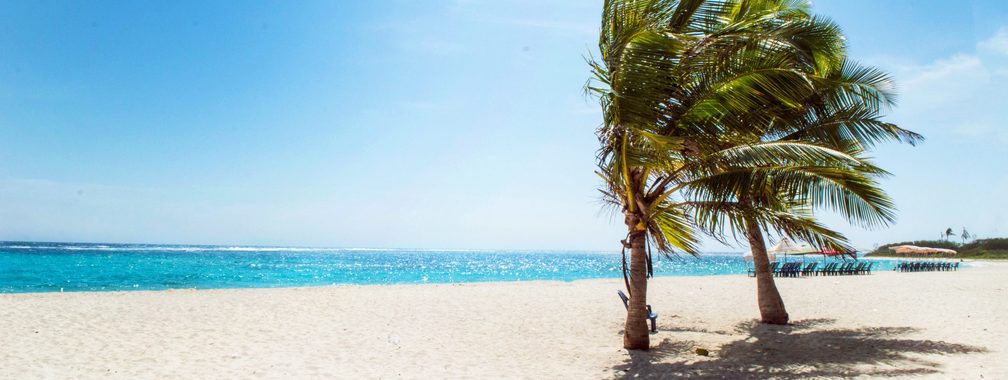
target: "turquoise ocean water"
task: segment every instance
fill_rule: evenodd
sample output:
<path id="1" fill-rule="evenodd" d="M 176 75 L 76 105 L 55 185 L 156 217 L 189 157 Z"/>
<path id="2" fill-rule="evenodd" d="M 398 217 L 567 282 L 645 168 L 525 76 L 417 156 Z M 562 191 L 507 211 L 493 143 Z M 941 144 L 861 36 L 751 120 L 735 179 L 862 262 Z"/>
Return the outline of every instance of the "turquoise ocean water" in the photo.
<path id="1" fill-rule="evenodd" d="M 465 251 L 386 249 L 325 249 L 315 248 L 108 244 L 0 242 L 0 293 L 23 292 L 145 290 L 179 288 L 227 288 L 303 286 L 341 284 L 400 284 L 538 280 L 570 281 L 580 279 L 621 277 L 619 252 L 491 251 Z M 655 275 L 663 276 L 744 274 L 750 265 L 737 254 L 710 253 L 697 258 L 687 256 L 670 260 L 656 257 Z M 890 270 L 897 261 L 877 260 L 876 270 Z"/>

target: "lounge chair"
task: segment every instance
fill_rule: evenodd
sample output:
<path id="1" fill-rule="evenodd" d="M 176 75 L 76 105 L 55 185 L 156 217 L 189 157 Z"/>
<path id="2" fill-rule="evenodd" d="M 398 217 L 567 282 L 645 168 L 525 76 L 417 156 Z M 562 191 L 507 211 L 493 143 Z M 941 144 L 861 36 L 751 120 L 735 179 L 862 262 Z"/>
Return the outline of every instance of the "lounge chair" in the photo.
<path id="1" fill-rule="evenodd" d="M 783 277 L 790 266 L 790 263 L 782 263 L 784 264 L 778 267 L 777 267 L 774 273 L 775 276 L 779 277 Z"/>
<path id="2" fill-rule="evenodd" d="M 815 273 L 815 269 L 817 265 L 817 263 L 813 262 L 814 263 L 809 263 L 802 271 L 801 275 L 807 276 Z"/>
<path id="3" fill-rule="evenodd" d="M 781 277 L 797 277 L 800 270 L 800 263 L 796 263 L 792 262 L 793 263 L 785 263 L 781 268 L 778 274 Z"/>
<path id="4" fill-rule="evenodd" d="M 648 318 L 651 324 L 651 332 L 657 332 L 656 321 L 658 315 L 652 311 L 651 305 L 646 305 L 648 313 Z M 629 305 L 629 299 L 625 293 L 621 290 L 618 290 L 618 294 L 624 304 L 625 308 L 628 309 Z"/>
<path id="5" fill-rule="evenodd" d="M 780 276 L 783 277 L 790 277 L 793 270 L 794 264 L 792 263 L 785 263 L 781 268 L 780 272 Z"/>
<path id="6" fill-rule="evenodd" d="M 837 263 L 839 264 L 835 267 L 834 267 L 830 274 L 833 275 L 842 275 L 847 265 L 846 263 Z"/>
<path id="7" fill-rule="evenodd" d="M 824 276 L 829 274 L 829 273 L 836 264 L 837 263 L 829 263 L 824 267 L 817 272 L 817 275 L 822 275 Z"/>
<path id="8" fill-rule="evenodd" d="M 833 275 L 838 267 L 840 263 L 831 263 L 827 265 L 827 266 L 824 270 L 823 275 Z"/>
<path id="9" fill-rule="evenodd" d="M 794 263 L 791 273 L 791 277 L 800 277 L 802 272 L 803 268 L 801 263 Z"/>
<path id="10" fill-rule="evenodd" d="M 772 276 L 776 276 L 779 275 L 780 271 L 779 265 L 780 263 L 775 261 L 775 262 L 770 263 L 770 272 Z M 748 271 L 750 271 L 750 277 L 755 277 L 755 268 L 752 268 Z"/>
<path id="11" fill-rule="evenodd" d="M 833 266 L 828 274 L 831 275 L 838 275 L 842 274 L 842 269 L 845 264 L 839 263 L 835 263 L 837 264 Z"/>
<path id="12" fill-rule="evenodd" d="M 864 274 L 864 270 L 867 265 L 867 263 L 863 262 L 857 264 L 856 268 L 854 268 L 851 274 L 855 274 L 858 275 Z"/>

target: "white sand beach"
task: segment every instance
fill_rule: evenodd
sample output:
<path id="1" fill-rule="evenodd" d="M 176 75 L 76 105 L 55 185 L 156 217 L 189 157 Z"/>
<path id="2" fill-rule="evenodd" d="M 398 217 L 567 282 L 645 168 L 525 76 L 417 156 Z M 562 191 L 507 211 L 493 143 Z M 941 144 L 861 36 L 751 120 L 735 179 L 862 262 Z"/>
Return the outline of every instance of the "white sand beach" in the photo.
<path id="1" fill-rule="evenodd" d="M 572 378 L 576 379 L 697 376 L 721 378 L 898 376 L 995 379 L 1008 377 L 1008 278 L 1008 263 L 979 263 L 983 266 L 955 272 L 909 273 L 882 272 L 868 276 L 819 277 L 777 280 L 794 325 L 774 327 L 756 324 L 755 280 L 741 275 L 657 278 L 650 283 L 650 302 L 659 314 L 659 332 L 652 335 L 652 352 L 629 352 L 621 349 L 624 308 L 614 293 L 623 286 L 620 280 L 381 286 L 337 286 L 306 288 L 11 294 L 0 294 L 0 378 Z M 710 350 L 708 358 L 693 353 L 698 346 Z"/>

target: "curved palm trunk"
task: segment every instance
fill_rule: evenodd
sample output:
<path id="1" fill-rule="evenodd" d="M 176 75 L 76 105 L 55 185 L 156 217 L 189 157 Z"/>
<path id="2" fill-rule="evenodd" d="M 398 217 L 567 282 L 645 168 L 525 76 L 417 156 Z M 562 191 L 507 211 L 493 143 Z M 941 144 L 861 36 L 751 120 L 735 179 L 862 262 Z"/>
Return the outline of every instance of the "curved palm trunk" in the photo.
<path id="1" fill-rule="evenodd" d="M 788 324 L 789 317 L 779 292 L 775 284 L 768 257 L 763 235 L 759 225 L 750 218 L 746 218 L 747 236 L 752 252 L 757 284 L 757 299 L 762 322 L 773 324 Z"/>
<path id="2" fill-rule="evenodd" d="M 631 252 L 630 257 L 630 297 L 627 310 L 627 317 L 624 332 L 624 348 L 628 349 L 643 350 L 649 350 L 649 332 L 647 324 L 648 315 L 647 308 L 647 277 L 646 268 L 647 262 L 645 242 L 647 232 L 637 229 L 638 218 L 629 214 L 625 220 L 630 233 Z"/>

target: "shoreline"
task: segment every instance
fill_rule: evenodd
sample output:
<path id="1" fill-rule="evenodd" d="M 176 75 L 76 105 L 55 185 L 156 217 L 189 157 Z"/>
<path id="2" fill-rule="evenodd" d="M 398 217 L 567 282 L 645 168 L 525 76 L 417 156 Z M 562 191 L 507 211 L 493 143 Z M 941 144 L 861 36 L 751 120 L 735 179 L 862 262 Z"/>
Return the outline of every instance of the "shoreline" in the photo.
<path id="1" fill-rule="evenodd" d="M 1007 377 L 1008 327 L 996 319 L 1008 313 L 1003 280 L 1008 274 L 1006 263 L 992 263 L 960 272 L 878 273 L 867 276 L 809 277 L 776 281 L 794 322 L 784 327 L 756 324 L 755 281 L 743 275 L 655 277 L 649 284 L 649 302 L 658 314 L 659 332 L 651 335 L 652 352 L 623 351 L 621 329 L 626 313 L 615 292 L 623 287 L 622 279 L 378 285 L 334 285 L 306 287 L 0 294 L 0 322 L 5 325 L 0 344 L 0 378 L 51 377 L 100 378 L 167 377 L 185 378 L 394 377 L 606 378 L 696 376 L 725 377 L 862 376 Z M 698 347 L 710 350 L 710 356 L 697 356 L 693 351 Z"/>
<path id="2" fill-rule="evenodd" d="M 0 296 L 23 294 L 48 294 L 53 293 L 60 294 L 71 293 L 75 294 L 82 293 L 127 293 L 150 292 L 197 291 L 232 290 L 289 289 L 339 287 L 365 287 L 406 286 L 452 285 L 481 284 L 535 283 L 539 282 L 574 283 L 585 281 L 608 280 L 622 280 L 621 276 L 616 277 L 597 277 L 581 278 L 570 280 L 549 280 L 539 279 L 502 281 L 496 280 L 457 282 L 437 282 L 415 283 L 410 282 L 392 283 L 341 283 L 310 285 L 298 285 L 227 287 L 214 287 L 198 288 L 194 287 L 157 289 L 140 289 L 134 290 L 126 289 L 104 290 L 72 290 L 20 291 L 12 292 L 0 291 Z M 691 274 L 687 275 L 664 275 L 660 273 L 655 273 L 655 278 L 704 278 L 728 276 L 746 276 L 745 272 L 735 273 Z M 1008 260 L 984 259 L 966 259 L 962 261 L 972 264 L 967 270 L 974 268 L 976 264 L 987 262 L 993 264 L 1008 263 Z M 901 258 L 891 257 L 860 257 L 859 260 L 895 260 Z M 873 274 L 889 271 L 884 269 L 874 271 Z"/>

